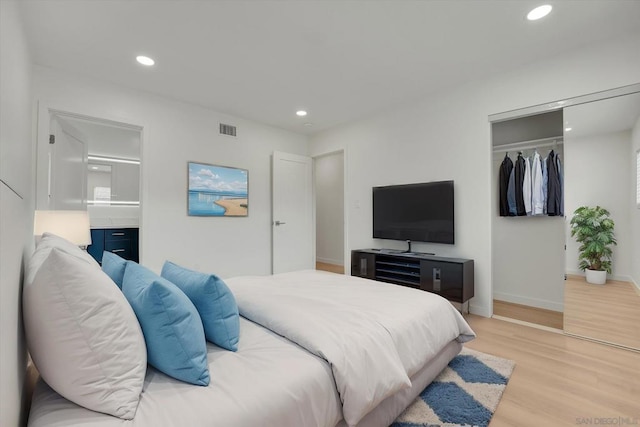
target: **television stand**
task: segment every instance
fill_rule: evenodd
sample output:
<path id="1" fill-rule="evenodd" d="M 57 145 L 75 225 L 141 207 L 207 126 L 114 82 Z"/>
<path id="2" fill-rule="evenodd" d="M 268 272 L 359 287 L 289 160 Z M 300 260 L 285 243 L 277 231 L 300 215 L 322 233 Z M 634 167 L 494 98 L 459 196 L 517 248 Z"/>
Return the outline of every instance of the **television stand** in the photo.
<path id="1" fill-rule="evenodd" d="M 435 293 L 451 301 L 463 304 L 474 296 L 474 261 L 469 259 L 439 257 L 425 254 L 401 252 L 396 254 L 373 249 L 353 250 L 351 256 L 351 275 L 413 288 Z"/>

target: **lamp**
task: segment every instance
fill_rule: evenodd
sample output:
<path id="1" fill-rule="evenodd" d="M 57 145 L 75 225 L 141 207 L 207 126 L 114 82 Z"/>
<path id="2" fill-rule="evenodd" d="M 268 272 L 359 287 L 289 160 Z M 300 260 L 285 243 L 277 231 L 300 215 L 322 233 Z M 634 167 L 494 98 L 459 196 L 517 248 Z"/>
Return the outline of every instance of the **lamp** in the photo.
<path id="1" fill-rule="evenodd" d="M 73 210 L 35 210 L 34 227 L 34 236 L 40 236 L 45 232 L 50 232 L 67 240 L 80 247 L 85 247 L 91 244 L 91 240 L 89 216 L 87 211 Z"/>

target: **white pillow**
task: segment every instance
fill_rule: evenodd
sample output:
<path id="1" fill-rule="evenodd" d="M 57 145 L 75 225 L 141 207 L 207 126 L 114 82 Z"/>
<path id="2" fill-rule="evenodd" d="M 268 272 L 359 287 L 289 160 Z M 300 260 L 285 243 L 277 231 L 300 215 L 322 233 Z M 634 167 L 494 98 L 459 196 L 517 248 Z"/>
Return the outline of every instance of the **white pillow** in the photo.
<path id="1" fill-rule="evenodd" d="M 66 253 L 80 259 L 100 270 L 100 266 L 92 256 L 74 244 L 63 238 L 51 233 L 44 232 L 41 239 L 37 244 L 36 249 L 30 260 L 26 276 L 25 284 L 29 284 L 32 283 L 36 273 L 53 248 L 57 248 Z"/>
<path id="2" fill-rule="evenodd" d="M 48 254 L 35 273 L 32 283 L 25 284 L 23 295 L 23 312 L 27 342 L 33 361 L 43 378 L 54 390 L 67 399 L 88 409 L 113 415 L 125 419 L 132 419 L 135 415 L 147 368 L 147 354 L 143 334 L 133 310 L 117 286 L 104 272 L 87 262 L 58 248 L 46 248 Z"/>

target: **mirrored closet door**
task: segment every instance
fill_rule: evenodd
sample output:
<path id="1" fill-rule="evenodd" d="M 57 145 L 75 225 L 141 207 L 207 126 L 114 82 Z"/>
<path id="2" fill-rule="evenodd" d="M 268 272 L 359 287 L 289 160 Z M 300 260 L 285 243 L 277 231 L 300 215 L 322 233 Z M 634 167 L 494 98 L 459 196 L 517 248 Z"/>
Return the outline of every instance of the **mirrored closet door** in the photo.
<path id="1" fill-rule="evenodd" d="M 492 116 L 493 174 L 495 178 L 493 228 L 494 316 L 501 316 L 561 330 L 569 334 L 629 348 L 640 349 L 640 248 L 639 168 L 637 164 L 640 154 L 640 84 Z M 510 205 L 503 206 L 500 186 L 501 170 L 507 158 L 516 163 L 520 157 L 531 159 L 537 154 L 544 159 L 552 152 L 560 161 L 563 212 L 551 216 L 509 211 Z M 586 283 L 584 271 L 579 268 L 579 245 L 571 235 L 570 222 L 576 209 L 581 206 L 600 206 L 608 210 L 615 225 L 614 233 L 618 243 L 613 248 L 611 271 L 604 285 Z"/>
<path id="2" fill-rule="evenodd" d="M 492 173 L 495 182 L 493 206 L 493 281 L 494 315 L 543 325 L 551 328 L 562 329 L 563 293 L 565 268 L 564 261 L 565 229 L 561 204 L 556 202 L 556 195 L 561 203 L 563 198 L 560 185 L 542 187 L 542 174 L 550 165 L 557 169 L 559 161 L 562 170 L 564 160 L 563 139 L 563 113 L 561 109 L 492 123 L 493 166 Z M 548 207 L 546 199 L 549 188 L 553 193 L 553 202 Z"/>
<path id="3" fill-rule="evenodd" d="M 638 180 L 637 153 L 640 148 L 640 93 L 626 95 L 564 108 L 565 131 L 566 173 L 567 240 L 566 269 L 569 276 L 565 286 L 564 305 L 564 329 L 565 333 L 640 350 L 640 289 L 634 285 L 633 279 L 640 280 L 640 211 L 637 204 Z M 569 222 L 575 209 L 581 206 L 595 207 L 599 206 L 610 212 L 610 217 L 614 222 L 614 235 L 618 244 L 613 246 L 611 271 L 604 285 L 587 283 L 579 266 L 579 244 L 570 235 Z"/>

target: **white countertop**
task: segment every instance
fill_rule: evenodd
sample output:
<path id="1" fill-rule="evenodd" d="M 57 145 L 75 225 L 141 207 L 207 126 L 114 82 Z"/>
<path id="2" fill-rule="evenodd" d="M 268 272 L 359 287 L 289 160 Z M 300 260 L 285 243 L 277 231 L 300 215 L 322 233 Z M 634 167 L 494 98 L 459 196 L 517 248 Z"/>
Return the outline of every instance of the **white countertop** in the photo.
<path id="1" fill-rule="evenodd" d="M 91 229 L 98 229 L 121 228 L 139 228 L 139 222 L 138 218 L 92 218 L 90 226 Z"/>

